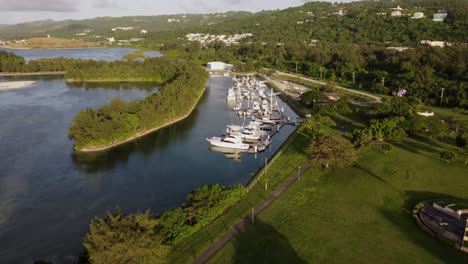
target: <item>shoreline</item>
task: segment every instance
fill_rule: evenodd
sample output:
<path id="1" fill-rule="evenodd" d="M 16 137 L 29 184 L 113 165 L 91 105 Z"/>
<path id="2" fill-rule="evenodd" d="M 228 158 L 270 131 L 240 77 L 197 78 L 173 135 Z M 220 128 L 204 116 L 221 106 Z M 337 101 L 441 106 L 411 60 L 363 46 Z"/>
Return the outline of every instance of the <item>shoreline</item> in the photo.
<path id="1" fill-rule="evenodd" d="M 51 50 L 56 50 L 75 49 L 88 49 L 107 48 L 107 47 L 94 46 L 90 47 L 78 47 L 62 48 L 52 47 L 48 48 L 44 47 L 20 47 L 4 46 L 0 46 L 0 48 L 15 50 L 30 50 L 34 49 Z"/>
<path id="2" fill-rule="evenodd" d="M 8 81 L 6 82 L 0 82 L 0 91 L 5 90 L 16 89 L 25 88 L 30 86 L 36 83 L 38 81 Z"/>
<path id="3" fill-rule="evenodd" d="M 122 82 L 126 82 L 130 83 L 135 82 L 143 82 L 148 83 L 152 82 L 155 83 L 162 84 L 163 82 L 159 80 L 130 80 L 126 79 L 118 80 L 82 80 L 70 79 L 66 79 L 64 80 L 68 83 L 101 83 L 105 82 L 108 83 L 115 82 L 117 83 Z"/>
<path id="4" fill-rule="evenodd" d="M 0 76 L 28 76 L 45 75 L 65 75 L 65 71 L 52 71 L 50 72 L 0 72 Z"/>
<path id="5" fill-rule="evenodd" d="M 76 151 L 81 152 L 96 152 L 110 149 L 117 146 L 124 144 L 139 138 L 166 127 L 181 121 L 191 115 L 193 111 L 197 106 L 206 89 L 206 84 L 205 86 L 201 92 L 195 103 L 189 111 L 185 114 L 172 120 L 167 123 L 162 125 L 145 131 L 137 132 L 135 136 L 130 137 L 122 141 L 118 141 L 105 146 L 87 147 L 86 147 L 82 149 L 75 149 Z"/>

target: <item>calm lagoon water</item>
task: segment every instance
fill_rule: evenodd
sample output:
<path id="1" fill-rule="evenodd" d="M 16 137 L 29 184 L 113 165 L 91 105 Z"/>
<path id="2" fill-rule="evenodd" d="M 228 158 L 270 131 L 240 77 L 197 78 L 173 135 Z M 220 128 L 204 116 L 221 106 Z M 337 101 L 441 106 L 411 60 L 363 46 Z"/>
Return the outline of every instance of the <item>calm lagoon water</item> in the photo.
<path id="1" fill-rule="evenodd" d="M 57 58 L 62 57 L 66 58 L 83 59 L 101 60 L 106 61 L 112 61 L 121 59 L 125 55 L 131 53 L 135 51 L 135 49 L 129 48 L 100 48 L 56 49 L 12 49 L 0 48 L 0 51 L 4 51 L 13 52 L 18 55 L 24 57 L 27 61 L 35 59 L 44 58 Z M 145 56 L 150 57 L 159 57 L 163 56 L 160 52 L 156 51 L 144 51 Z"/>
<path id="2" fill-rule="evenodd" d="M 89 222 L 95 216 L 101 216 L 119 206 L 125 214 L 150 209 L 155 213 L 180 205 L 191 190 L 206 184 L 218 183 L 224 185 L 247 184 L 267 156 L 271 156 L 295 128 L 286 126 L 274 137 L 271 148 L 256 156 L 243 153 L 238 160 L 229 159 L 223 153 L 211 151 L 205 138 L 222 134 L 226 124 L 241 124 L 245 121 L 237 116 L 225 100 L 226 93 L 231 84 L 231 79 L 224 77 L 211 77 L 207 84 L 207 89 L 197 109 L 185 120 L 140 139 L 102 153 L 77 154 L 72 149 L 73 143 L 67 137 L 67 129 L 73 116 L 84 107 L 98 107 L 116 96 L 126 100 L 141 98 L 159 89 L 150 85 L 116 84 L 85 86 L 69 86 L 61 77 L 32 77 L 39 82 L 29 88 L 0 91 L 0 263 L 30 263 L 34 260 L 41 259 L 51 260 L 55 263 L 73 263 L 83 250 L 81 242 L 88 229 Z M 9 77 L 0 80 L 30 80 L 31 77 Z M 285 106 L 294 119 L 294 113 Z"/>

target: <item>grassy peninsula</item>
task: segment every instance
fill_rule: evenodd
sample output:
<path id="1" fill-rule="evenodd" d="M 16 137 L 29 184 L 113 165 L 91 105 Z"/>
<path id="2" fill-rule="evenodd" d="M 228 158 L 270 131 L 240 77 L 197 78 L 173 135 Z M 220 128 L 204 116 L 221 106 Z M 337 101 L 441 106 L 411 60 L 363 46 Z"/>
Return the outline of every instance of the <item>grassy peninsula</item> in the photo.
<path id="1" fill-rule="evenodd" d="M 55 49 L 84 48 L 97 47 L 101 46 L 98 43 L 88 42 L 80 40 L 59 38 L 31 38 L 20 42 L 13 43 L 5 47 L 15 49 Z"/>
<path id="2" fill-rule="evenodd" d="M 81 81 L 95 78 L 106 80 L 112 76 L 127 73 L 134 78 L 145 80 L 157 80 L 164 83 L 164 88 L 142 100 L 134 100 L 127 103 L 118 98 L 114 99 L 108 104 L 96 109 L 87 108 L 79 112 L 73 120 L 68 132 L 69 138 L 75 141 L 75 150 L 95 151 L 109 148 L 147 134 L 167 125 L 178 121 L 189 115 L 196 105 L 204 90 L 208 75 L 206 71 L 198 65 L 187 62 L 178 62 L 159 58 L 155 58 L 139 62 L 119 62 L 109 63 L 89 62 L 92 68 L 78 68 L 67 71 L 67 76 L 79 76 Z M 117 66 L 114 69 L 109 65 Z"/>

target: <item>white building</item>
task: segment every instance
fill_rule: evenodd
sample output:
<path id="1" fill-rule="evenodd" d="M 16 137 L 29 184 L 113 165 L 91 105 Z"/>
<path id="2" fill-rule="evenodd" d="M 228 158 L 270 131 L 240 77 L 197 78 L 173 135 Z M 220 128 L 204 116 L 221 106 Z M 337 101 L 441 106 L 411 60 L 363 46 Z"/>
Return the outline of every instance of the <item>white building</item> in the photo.
<path id="1" fill-rule="evenodd" d="M 395 50 L 401 52 L 410 48 L 406 47 L 388 47 L 385 49 L 391 50 Z"/>
<path id="2" fill-rule="evenodd" d="M 436 13 L 433 15 L 433 19 L 432 20 L 436 22 L 443 22 L 446 18 L 448 14 L 447 13 L 443 13 L 439 12 L 440 13 Z"/>
<path id="3" fill-rule="evenodd" d="M 392 11 L 391 14 L 392 17 L 397 17 L 402 16 L 402 15 L 401 11 Z"/>
<path id="4" fill-rule="evenodd" d="M 338 12 L 335 12 L 332 14 L 340 16 L 344 16 L 345 14 L 341 8 Z"/>
<path id="5" fill-rule="evenodd" d="M 107 40 L 109 43 L 110 44 L 114 43 L 115 42 L 115 38 L 113 37 L 109 38 L 107 38 Z"/>
<path id="6" fill-rule="evenodd" d="M 147 32 L 147 30 L 144 30 L 144 29 L 139 32 L 142 34 L 146 34 Z"/>
<path id="7" fill-rule="evenodd" d="M 420 12 L 415 12 L 413 15 L 412 19 L 420 19 L 424 17 L 424 13 Z"/>
<path id="8" fill-rule="evenodd" d="M 224 63 L 222 62 L 208 62 L 207 65 L 207 69 L 210 70 L 218 71 L 219 70 L 231 70 L 233 69 L 233 65 Z"/>
<path id="9" fill-rule="evenodd" d="M 452 46 L 452 43 L 447 42 L 443 41 L 435 41 L 427 40 L 423 40 L 419 43 L 427 45 L 434 47 L 440 47 L 442 48 L 446 46 Z"/>

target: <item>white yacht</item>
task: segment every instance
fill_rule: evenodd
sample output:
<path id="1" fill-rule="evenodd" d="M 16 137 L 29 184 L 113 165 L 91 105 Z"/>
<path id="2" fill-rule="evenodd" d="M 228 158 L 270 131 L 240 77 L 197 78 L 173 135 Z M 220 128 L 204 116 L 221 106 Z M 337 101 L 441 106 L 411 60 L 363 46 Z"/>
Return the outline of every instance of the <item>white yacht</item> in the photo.
<path id="1" fill-rule="evenodd" d="M 262 123 L 265 124 L 272 125 L 276 124 L 276 122 L 267 117 L 263 117 L 261 120 Z"/>
<path id="2" fill-rule="evenodd" d="M 249 149 L 249 145 L 242 142 L 242 138 L 239 136 L 227 136 L 223 138 L 217 137 L 207 138 L 207 141 L 213 146 L 224 148 L 233 149 L 245 150 Z"/>
<path id="3" fill-rule="evenodd" d="M 253 101 L 252 109 L 255 111 L 257 111 L 261 109 L 260 106 L 259 102 L 257 101 Z"/>
<path id="4" fill-rule="evenodd" d="M 269 108 L 269 104 L 267 100 L 265 98 L 262 102 L 261 108 L 264 110 L 270 109 Z"/>
<path id="5" fill-rule="evenodd" d="M 233 88 L 229 88 L 227 96 L 227 100 L 230 101 L 236 100 L 236 95 Z"/>
<path id="6" fill-rule="evenodd" d="M 233 108 L 234 111 L 238 111 L 241 110 L 242 105 L 239 101 Z"/>
<path id="7" fill-rule="evenodd" d="M 228 125 L 226 129 L 226 134 L 229 136 L 235 136 L 239 137 L 245 142 L 255 142 L 261 139 L 262 135 L 266 134 L 264 132 L 257 129 L 248 129 L 244 127 L 233 125 Z"/>

